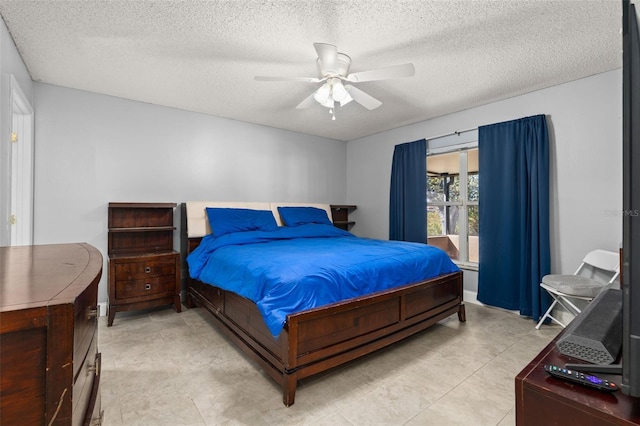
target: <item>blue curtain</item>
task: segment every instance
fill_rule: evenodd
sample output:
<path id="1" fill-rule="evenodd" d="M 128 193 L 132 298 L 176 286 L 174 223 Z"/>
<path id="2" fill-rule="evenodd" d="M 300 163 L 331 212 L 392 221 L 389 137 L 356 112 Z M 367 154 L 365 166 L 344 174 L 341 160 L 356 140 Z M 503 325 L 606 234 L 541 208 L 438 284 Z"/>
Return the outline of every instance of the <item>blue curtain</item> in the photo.
<path id="1" fill-rule="evenodd" d="M 392 166 L 390 196 L 390 212 L 389 239 L 425 243 L 427 235 L 426 214 L 426 140 L 422 139 L 417 141 L 396 145 L 394 150 Z"/>
<path id="2" fill-rule="evenodd" d="M 538 115 L 512 121 L 479 127 L 478 135 L 480 180 L 479 185 L 480 196 L 479 211 L 479 253 L 478 300 L 484 303 L 512 310 L 519 310 L 521 315 L 529 316 L 537 321 L 550 305 L 550 297 L 539 288 L 540 279 L 550 271 L 549 225 L 549 140 L 545 115 Z"/>

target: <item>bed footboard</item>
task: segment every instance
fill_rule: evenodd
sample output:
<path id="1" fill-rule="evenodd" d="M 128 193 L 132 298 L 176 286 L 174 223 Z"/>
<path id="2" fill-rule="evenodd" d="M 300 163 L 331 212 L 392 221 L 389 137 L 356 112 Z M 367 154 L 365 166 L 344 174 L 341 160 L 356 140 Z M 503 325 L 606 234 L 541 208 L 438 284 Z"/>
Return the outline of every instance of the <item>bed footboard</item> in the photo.
<path id="1" fill-rule="evenodd" d="M 200 305 L 212 313 L 223 331 L 246 353 L 263 367 L 283 387 L 283 401 L 286 406 L 293 405 L 298 380 L 324 371 L 361 357 L 406 338 L 425 329 L 450 315 L 457 314 L 460 322 L 467 321 L 462 300 L 462 271 L 429 280 L 290 315 L 283 330 L 277 339 L 270 334 L 255 304 L 237 295 L 197 281 L 189 281 L 187 306 Z"/>

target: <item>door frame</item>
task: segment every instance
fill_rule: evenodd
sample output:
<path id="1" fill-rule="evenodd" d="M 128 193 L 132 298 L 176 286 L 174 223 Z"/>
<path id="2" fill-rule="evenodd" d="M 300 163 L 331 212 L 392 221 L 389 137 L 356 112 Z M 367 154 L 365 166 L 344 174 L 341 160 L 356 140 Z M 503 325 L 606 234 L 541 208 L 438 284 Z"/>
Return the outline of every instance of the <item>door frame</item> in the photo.
<path id="1" fill-rule="evenodd" d="M 34 177 L 34 110 L 15 77 L 11 74 L 10 94 L 11 136 L 10 187 L 10 245 L 33 245 Z M 18 137 L 14 143 L 14 135 Z"/>

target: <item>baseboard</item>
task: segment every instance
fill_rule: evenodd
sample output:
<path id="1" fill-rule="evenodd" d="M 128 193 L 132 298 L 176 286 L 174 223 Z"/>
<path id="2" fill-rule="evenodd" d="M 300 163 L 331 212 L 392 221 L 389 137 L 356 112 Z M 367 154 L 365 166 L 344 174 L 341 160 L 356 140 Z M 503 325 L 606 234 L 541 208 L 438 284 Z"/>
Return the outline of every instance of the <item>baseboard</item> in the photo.
<path id="1" fill-rule="evenodd" d="M 469 303 L 476 304 L 482 306 L 487 306 L 495 309 L 499 309 L 501 310 L 519 315 L 519 311 L 515 310 L 510 310 L 497 307 L 489 305 L 486 305 L 481 302 L 477 300 L 477 292 L 467 290 L 463 290 L 463 300 L 465 303 Z"/>
<path id="2" fill-rule="evenodd" d="M 463 290 L 463 301 L 467 303 L 472 303 L 474 304 L 483 305 L 482 303 L 477 300 L 477 292 L 472 291 L 468 290 Z"/>
<path id="3" fill-rule="evenodd" d="M 558 304 L 551 314 L 566 325 L 570 323 L 574 317 L 573 315 L 568 312 Z M 468 290 L 463 290 L 463 301 L 466 303 L 470 303 L 479 305 L 484 306 L 492 306 L 486 305 L 481 302 L 477 300 L 477 292 L 472 291 Z M 509 310 L 504 309 L 507 312 L 518 314 L 520 313 L 516 310 Z M 497 309 L 501 309 L 503 308 L 495 308 Z"/>
<path id="4" fill-rule="evenodd" d="M 99 316 L 105 316 L 107 315 L 108 303 L 104 302 L 100 303 L 98 303 L 99 312 Z"/>

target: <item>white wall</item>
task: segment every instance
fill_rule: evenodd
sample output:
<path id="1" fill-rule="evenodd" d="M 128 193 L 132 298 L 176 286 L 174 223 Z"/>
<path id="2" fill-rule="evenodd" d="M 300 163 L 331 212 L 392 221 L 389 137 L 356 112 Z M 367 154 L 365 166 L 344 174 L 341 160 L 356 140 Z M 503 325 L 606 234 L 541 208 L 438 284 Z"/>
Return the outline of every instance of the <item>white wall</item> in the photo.
<path id="1" fill-rule="evenodd" d="M 13 75 L 25 95 L 33 106 L 33 82 L 2 19 L 0 19 L 0 145 L 0 246 L 8 245 L 10 241 L 9 217 L 10 211 L 11 175 L 10 171 L 11 159 L 11 101 L 11 75 Z"/>
<path id="2" fill-rule="evenodd" d="M 622 236 L 620 210 L 622 206 L 622 121 L 622 74 L 620 69 L 539 91 L 348 142 L 347 147 L 347 201 L 358 206 L 352 217 L 357 223 L 352 232 L 362 236 L 386 239 L 388 235 L 389 190 L 392 153 L 396 144 L 439 135 L 450 132 L 539 114 L 546 114 L 549 126 L 551 147 L 550 151 L 551 267 L 553 273 L 572 273 L 585 253 L 592 248 L 603 248 L 618 251 Z M 476 291 L 475 274 L 471 273 L 464 289 Z"/>
<path id="3" fill-rule="evenodd" d="M 177 202 L 192 200 L 249 201 L 289 201 L 335 203 L 346 203 L 346 143 L 338 141 L 179 110 L 45 84 L 35 83 L 36 131 L 34 244 L 86 241 L 98 248 L 105 258 L 103 277 L 100 286 L 99 301 L 107 302 L 107 204 L 112 201 Z M 175 246 L 179 248 L 177 232 Z M 176 224 L 180 223 L 177 209 Z"/>

